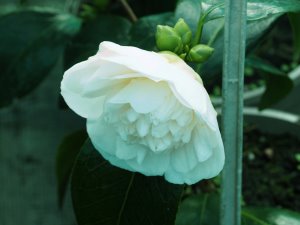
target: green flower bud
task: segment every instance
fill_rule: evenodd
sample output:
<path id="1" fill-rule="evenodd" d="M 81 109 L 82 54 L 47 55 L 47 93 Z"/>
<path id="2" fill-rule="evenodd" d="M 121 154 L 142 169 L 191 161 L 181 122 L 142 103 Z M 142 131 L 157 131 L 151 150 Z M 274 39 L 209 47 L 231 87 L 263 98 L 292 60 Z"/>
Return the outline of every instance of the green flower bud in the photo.
<path id="1" fill-rule="evenodd" d="M 174 27 L 175 32 L 181 37 L 183 45 L 189 45 L 192 39 L 192 32 L 191 30 L 184 20 L 185 19 L 180 18 L 177 22 Z"/>
<path id="2" fill-rule="evenodd" d="M 157 27 L 156 38 L 156 42 L 157 48 L 161 51 L 169 51 L 177 53 L 181 53 L 183 46 L 180 36 L 174 31 L 174 28 L 167 26 L 158 25 Z"/>
<path id="3" fill-rule="evenodd" d="M 214 49 L 209 46 L 201 44 L 194 46 L 189 52 L 187 58 L 188 61 L 199 63 L 202 63 L 208 60 L 209 57 L 213 54 L 214 50 Z"/>

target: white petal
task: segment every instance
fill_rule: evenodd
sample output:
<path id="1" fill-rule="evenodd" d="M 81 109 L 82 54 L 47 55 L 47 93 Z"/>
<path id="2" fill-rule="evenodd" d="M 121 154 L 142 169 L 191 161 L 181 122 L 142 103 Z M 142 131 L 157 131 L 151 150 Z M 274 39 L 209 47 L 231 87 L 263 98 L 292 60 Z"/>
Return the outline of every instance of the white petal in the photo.
<path id="1" fill-rule="evenodd" d="M 128 120 L 128 121 L 132 123 L 133 122 L 134 122 L 139 118 L 139 114 L 131 108 L 127 111 L 126 115 Z"/>
<path id="2" fill-rule="evenodd" d="M 191 139 L 192 135 L 193 129 L 189 128 L 187 129 L 183 132 L 183 134 L 182 139 L 181 137 L 182 142 L 187 143 L 189 143 Z"/>
<path id="3" fill-rule="evenodd" d="M 170 115 L 171 115 L 175 108 L 178 103 L 177 99 L 171 93 L 165 100 L 164 104 L 163 102 L 163 107 L 160 107 L 152 113 L 154 117 L 161 121 L 162 122 L 164 122 L 170 119 Z"/>
<path id="4" fill-rule="evenodd" d="M 112 155 L 115 155 L 116 153 L 117 134 L 113 127 L 109 125 L 106 124 L 103 120 L 103 118 L 100 118 L 96 120 L 87 119 L 87 131 L 90 138 L 94 145 L 100 152 L 104 151 Z"/>
<path id="5" fill-rule="evenodd" d="M 74 92 L 79 93 L 81 92 L 86 82 L 97 70 L 99 66 L 95 59 L 95 57 L 90 57 L 88 60 L 78 63 L 73 66 L 66 71 L 65 71 L 62 82 L 62 87 Z"/>
<path id="6" fill-rule="evenodd" d="M 136 171 L 140 172 L 147 176 L 154 176 L 163 175 L 167 169 L 169 165 L 170 156 L 169 152 L 164 152 L 154 153 L 148 150 L 146 155 L 142 163 L 140 164 L 137 160 L 133 159 L 127 161 L 128 165 Z"/>
<path id="7" fill-rule="evenodd" d="M 137 121 L 136 126 L 136 128 L 138 133 L 140 137 L 144 137 L 148 134 L 150 127 L 150 123 L 148 121 L 147 122 L 145 118 L 141 118 Z"/>
<path id="8" fill-rule="evenodd" d="M 199 162 L 198 161 L 194 151 L 193 146 L 192 144 L 187 144 L 181 148 L 173 150 L 171 154 L 171 163 L 173 168 L 178 172 L 185 173 L 192 170 Z"/>
<path id="9" fill-rule="evenodd" d="M 184 127 L 182 126 L 186 126 L 192 121 L 193 117 L 193 112 L 190 110 L 184 110 L 184 111 L 181 115 L 176 118 L 177 123 L 181 126 Z"/>
<path id="10" fill-rule="evenodd" d="M 114 103 L 129 103 L 136 112 L 141 113 L 148 113 L 154 110 L 160 106 L 163 102 L 169 91 L 168 87 L 163 83 L 157 83 L 147 79 L 134 79 L 126 86 L 111 98 L 110 97 L 109 102 Z"/>
<path id="11" fill-rule="evenodd" d="M 215 132 L 210 131 L 208 127 L 205 125 L 201 126 L 199 126 L 195 127 L 193 135 L 193 143 L 195 152 L 197 156 L 198 161 L 201 162 L 205 161 L 206 160 L 211 156 L 213 152 L 212 149 L 214 149 L 217 145 L 218 143 L 215 142 L 214 133 Z"/>
<path id="12" fill-rule="evenodd" d="M 94 98 L 87 98 L 80 95 L 75 92 L 70 91 L 67 89 L 62 88 L 61 91 L 62 96 L 63 96 L 65 101 L 70 108 L 79 115 L 86 118 L 96 119 L 100 117 L 102 115 L 103 109 L 103 105 L 105 100 L 105 96 L 101 96 Z"/>
<path id="13" fill-rule="evenodd" d="M 180 133 L 182 129 L 182 127 L 178 126 L 177 122 L 174 120 L 172 120 L 168 122 L 169 127 L 169 131 L 170 130 L 172 135 L 174 136 L 178 136 L 179 132 Z"/>
<path id="14" fill-rule="evenodd" d="M 168 82 L 176 98 L 184 105 L 189 108 L 194 109 L 201 115 L 203 120 L 207 122 L 211 128 L 215 128 L 215 122 L 211 115 L 212 114 L 216 114 L 213 108 L 208 95 L 203 85 L 201 80 L 195 72 L 182 60 L 179 57 L 173 56 L 174 59 L 168 55 L 145 51 L 134 47 L 122 46 L 108 42 L 101 44 L 103 51 L 102 59 L 118 64 L 124 65 L 130 70 L 140 73 L 140 75 L 156 81 L 164 80 Z M 100 54 L 101 52 L 101 46 L 100 48 Z"/>
<path id="15" fill-rule="evenodd" d="M 169 167 L 165 174 L 165 177 L 169 182 L 177 184 L 182 184 L 184 183 L 189 184 L 193 184 L 203 179 L 208 179 L 218 175 L 221 171 L 224 165 L 224 159 L 225 161 L 224 153 L 224 149 L 221 137 L 219 132 L 212 131 L 211 136 L 211 140 L 215 142 L 216 146 L 212 149 L 212 153 L 211 157 L 207 159 L 207 160 L 197 164 L 192 170 L 185 172 L 181 172 L 177 170 L 176 171 L 173 167 Z M 172 163 L 172 166 L 174 166 L 174 163 Z M 174 161 L 173 159 L 172 162 Z"/>
<path id="16" fill-rule="evenodd" d="M 207 160 L 203 162 L 198 164 L 194 169 L 187 174 L 186 173 L 186 177 L 192 181 L 196 182 L 203 179 L 208 179 L 218 175 L 221 171 L 224 165 L 224 160 L 225 160 L 223 143 L 219 134 L 214 134 L 214 141 L 218 144 L 212 149 L 213 153 L 212 156 Z"/>
<path id="17" fill-rule="evenodd" d="M 161 123 L 156 126 L 152 126 L 151 134 L 155 137 L 158 138 L 160 138 L 166 135 L 169 131 L 169 127 L 167 123 Z"/>
<path id="18" fill-rule="evenodd" d="M 125 160 L 122 160 L 117 157 L 116 156 L 116 151 L 117 135 L 113 128 L 111 126 L 107 126 L 106 123 L 104 123 L 102 118 L 101 118 L 97 120 L 87 120 L 87 131 L 92 142 L 98 152 L 107 160 L 112 164 L 118 167 L 128 170 L 133 171 L 133 169 L 129 166 L 128 165 Z"/>
<path id="19" fill-rule="evenodd" d="M 152 153 L 147 147 L 140 144 L 128 144 L 119 139 L 114 129 L 110 126 L 105 124 L 102 119 L 97 120 L 87 120 L 87 130 L 93 144 L 100 154 L 112 164 L 116 166 L 127 170 L 139 172 L 149 176 L 163 175 L 163 174 L 167 169 L 169 165 L 169 159 L 170 157 L 168 151 L 166 154 L 165 152 L 157 154 Z M 136 154 L 135 158 L 131 158 L 134 154 L 135 152 Z M 132 159 L 123 160 L 126 158 L 130 158 Z"/>
<path id="20" fill-rule="evenodd" d="M 96 70 L 98 66 L 93 58 L 90 58 L 89 60 L 79 63 L 75 65 L 71 68 L 65 72 L 63 79 L 61 83 L 61 93 L 65 100 L 68 106 L 74 111 L 81 116 L 87 118 L 96 118 L 100 117 L 103 110 L 103 106 L 104 98 L 101 96 L 97 96 L 93 98 L 86 97 L 82 95 L 85 84 L 89 77 L 91 77 Z"/>
<path id="21" fill-rule="evenodd" d="M 119 138 L 117 138 L 116 149 L 116 157 L 123 160 L 127 160 L 129 159 L 136 158 L 137 156 L 137 151 L 139 151 L 140 150 L 133 147 L 135 147 L 134 145 L 130 145 L 124 144 L 124 141 Z"/>
<path id="22" fill-rule="evenodd" d="M 177 184 L 184 184 L 186 180 L 187 179 L 185 179 L 183 174 L 178 172 L 173 169 L 168 169 L 170 170 L 167 170 L 164 176 L 166 180 L 170 182 L 170 183 Z M 187 181 L 186 183 L 188 183 Z"/>
<path id="23" fill-rule="evenodd" d="M 147 153 L 147 149 L 145 148 L 140 148 L 137 152 L 137 159 L 136 159 L 138 164 L 140 164 L 140 166 L 143 162 L 145 158 Z"/>

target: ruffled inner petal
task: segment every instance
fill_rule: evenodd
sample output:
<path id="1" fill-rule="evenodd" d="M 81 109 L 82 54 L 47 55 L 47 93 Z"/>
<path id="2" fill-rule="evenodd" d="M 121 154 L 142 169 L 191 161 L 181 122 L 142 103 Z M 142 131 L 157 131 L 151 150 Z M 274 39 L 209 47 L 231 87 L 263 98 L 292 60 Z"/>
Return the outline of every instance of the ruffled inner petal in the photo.
<path id="1" fill-rule="evenodd" d="M 175 171 L 182 173 L 185 173 L 193 169 L 198 163 L 197 157 L 193 148 L 193 146 L 192 144 L 188 144 L 179 149 L 172 151 L 171 158 L 172 167 L 173 167 Z"/>
<path id="2" fill-rule="evenodd" d="M 170 152 L 164 152 L 156 154 L 156 153 L 151 152 L 150 153 L 148 149 L 146 149 L 147 153 L 142 162 L 139 162 L 135 159 L 129 160 L 127 161 L 128 165 L 136 171 L 140 172 L 147 176 L 152 176 L 163 175 L 167 169 L 169 165 L 170 157 Z"/>
<path id="3" fill-rule="evenodd" d="M 210 157 L 212 156 L 212 150 L 217 144 L 218 143 L 213 140 L 210 140 L 215 138 L 213 137 L 209 131 L 210 128 L 205 125 L 202 126 L 198 125 L 199 126 L 195 127 L 193 139 L 194 150 L 196 154 L 198 162 L 202 162 L 206 160 Z"/>
<path id="4" fill-rule="evenodd" d="M 215 142 L 215 146 L 211 149 L 213 154 L 206 160 L 202 162 L 197 163 L 195 167 L 191 170 L 185 172 L 181 172 L 176 168 L 176 164 L 172 163 L 172 167 L 169 167 L 165 174 L 165 178 L 170 182 L 180 184 L 184 183 L 189 184 L 193 184 L 203 179 L 208 179 L 218 175 L 222 169 L 224 165 L 225 158 L 224 153 L 224 149 L 221 137 L 219 132 L 214 131 L 210 130 L 210 141 Z M 177 159 L 179 163 L 181 161 Z M 174 160 L 171 161 L 174 162 Z"/>
<path id="5" fill-rule="evenodd" d="M 180 102 L 186 107 L 193 109 L 198 112 L 202 118 L 212 129 L 216 129 L 215 119 L 216 113 L 212 105 L 208 95 L 202 83 L 201 79 L 199 79 L 197 74 L 183 61 L 179 58 L 174 62 L 163 54 L 145 51 L 134 47 L 121 46 L 114 44 L 104 43 L 105 48 L 112 48 L 114 53 L 103 55 L 102 59 L 117 64 L 121 64 L 147 78 L 157 81 L 163 80 L 168 82 L 173 93 Z M 119 54 L 115 53 L 122 52 Z"/>
<path id="6" fill-rule="evenodd" d="M 120 104 L 129 103 L 136 112 L 141 113 L 148 113 L 155 110 L 157 108 L 163 103 L 165 98 L 169 94 L 169 90 L 166 84 L 162 82 L 157 83 L 147 79 L 132 79 L 130 83 L 113 96 L 108 100 L 111 103 Z"/>

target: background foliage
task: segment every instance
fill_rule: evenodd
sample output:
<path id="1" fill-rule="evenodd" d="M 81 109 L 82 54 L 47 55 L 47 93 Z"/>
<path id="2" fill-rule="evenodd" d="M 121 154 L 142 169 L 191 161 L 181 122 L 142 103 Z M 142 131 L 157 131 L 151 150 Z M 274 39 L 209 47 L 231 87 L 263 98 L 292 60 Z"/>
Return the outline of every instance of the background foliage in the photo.
<path id="1" fill-rule="evenodd" d="M 179 18 L 184 18 L 195 34 L 199 17 L 211 6 L 222 1 L 218 0 L 146 0 L 142 1 L 134 0 L 127 1 L 137 17 L 136 21 L 126 11 L 121 1 L 113 0 L 59 1 L 24 1 L 1 1 L 0 18 L 0 65 L 1 69 L 0 80 L 0 107 L 10 107 L 14 102 L 34 90 L 49 74 L 59 59 L 63 59 L 65 69 L 95 54 L 101 41 L 109 40 L 124 45 L 130 45 L 149 50 L 156 51 L 155 40 L 155 31 L 158 24 L 173 26 Z M 176 218 L 176 225 L 218 224 L 219 205 L 218 194 L 218 182 L 212 181 L 216 188 L 212 191 L 195 191 L 195 188 L 169 184 L 159 177 L 147 177 L 115 168 L 106 162 L 93 148 L 84 131 L 77 131 L 64 139 L 57 152 L 57 173 L 59 200 L 61 206 L 70 176 L 74 209 L 79 224 L 119 224 L 145 224 L 173 224 Z M 259 109 L 270 107 L 286 96 L 293 88 L 293 82 L 287 73 L 299 63 L 300 53 L 300 37 L 299 16 L 300 4 L 298 0 L 249 0 L 247 15 L 247 47 L 246 76 L 251 78 L 246 89 L 254 84 L 265 85 L 265 91 L 257 105 Z M 210 15 L 204 29 L 201 43 L 208 44 L 216 48 L 213 57 L 203 65 L 190 64 L 202 77 L 207 88 L 217 97 L 221 86 L 220 81 L 222 65 L 223 45 L 224 8 L 219 8 Z M 245 205 L 243 212 L 243 224 L 300 224 L 299 214 L 283 209 L 267 207 L 257 208 Z M 270 58 L 270 51 L 278 47 L 272 43 L 274 32 L 282 22 L 291 25 L 293 46 L 288 59 L 281 58 L 282 49 Z M 183 194 L 184 197 L 176 217 L 177 209 Z"/>

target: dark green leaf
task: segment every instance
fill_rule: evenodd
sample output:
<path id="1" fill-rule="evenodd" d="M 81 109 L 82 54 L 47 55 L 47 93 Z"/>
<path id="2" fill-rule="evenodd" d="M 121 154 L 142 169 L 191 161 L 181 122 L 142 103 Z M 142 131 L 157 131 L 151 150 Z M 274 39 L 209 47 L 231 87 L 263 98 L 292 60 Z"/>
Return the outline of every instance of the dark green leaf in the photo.
<path id="1" fill-rule="evenodd" d="M 56 170 L 57 186 L 59 206 L 61 207 L 62 206 L 64 197 L 73 166 L 75 162 L 76 158 L 79 153 L 82 146 L 84 142 L 87 138 L 87 134 L 85 130 L 79 130 L 65 137 L 62 141 L 58 149 L 56 157 Z"/>
<path id="2" fill-rule="evenodd" d="M 14 98 L 23 96 L 29 92 L 39 84 L 47 75 L 55 65 L 67 41 L 79 30 L 81 22 L 79 19 L 67 14 L 58 14 L 54 12 L 31 11 L 20 11 L 8 14 L 0 18 L 0 65 L 1 69 L 0 80 L 0 106 L 8 105 Z"/>
<path id="3" fill-rule="evenodd" d="M 284 209 L 276 208 L 254 207 L 247 207 L 242 210 L 242 224 L 245 225 L 300 225 L 300 215 L 299 213 Z"/>
<path id="4" fill-rule="evenodd" d="M 128 34 L 131 27 L 131 23 L 126 19 L 122 17 L 110 15 L 101 15 L 94 19 L 86 21 L 78 35 L 74 37 L 71 43 L 66 50 L 65 56 L 65 60 L 66 68 L 70 67 L 76 63 L 85 60 L 96 53 L 99 47 L 100 42 L 105 41 L 111 41 L 120 44 L 128 44 L 129 38 Z"/>
<path id="5" fill-rule="evenodd" d="M 216 193 L 209 194 L 205 193 L 204 194 L 192 195 L 185 199 L 180 205 L 176 219 L 175 225 L 218 225 L 219 223 L 220 208 L 219 207 L 219 195 Z"/>
<path id="6" fill-rule="evenodd" d="M 147 177 L 137 173 L 133 173 L 113 166 L 101 157 L 101 155 L 94 148 L 89 139 L 84 145 L 80 153 L 73 171 L 71 185 L 73 204 L 78 223 L 80 225 L 173 225 L 178 205 L 181 195 L 183 189 L 183 185 L 176 185 L 168 183 L 161 177 Z"/>
<path id="7" fill-rule="evenodd" d="M 266 61 L 255 56 L 250 56 L 246 58 L 246 62 L 245 63 L 246 65 L 264 72 L 271 74 L 285 76 L 286 74 L 282 71 Z"/>
<path id="8" fill-rule="evenodd" d="M 266 89 L 260 100 L 259 107 L 260 110 L 267 108 L 276 103 L 283 98 L 289 94 L 293 87 L 293 81 L 287 76 L 277 75 L 267 74 L 265 75 L 266 79 Z"/>
<path id="9" fill-rule="evenodd" d="M 131 45 L 147 50 L 155 50 L 156 48 L 155 37 L 156 29 L 157 25 L 161 24 L 166 25 L 171 25 L 171 26 L 175 24 L 173 16 L 173 13 L 164 13 L 160 14 L 149 16 L 144 17 L 138 20 L 133 26 L 130 33 L 131 34 L 131 38 L 130 45 Z"/>
<path id="10" fill-rule="evenodd" d="M 298 62 L 300 59 L 300 22 L 299 24 L 300 18 L 300 12 L 296 13 L 290 13 L 288 14 L 291 26 L 292 26 L 293 33 L 294 45 L 294 56 L 293 58 L 294 62 Z"/>
<path id="11" fill-rule="evenodd" d="M 247 65 L 264 72 L 265 73 L 266 85 L 266 89 L 262 97 L 261 98 L 259 105 L 259 109 L 261 110 L 267 108 L 276 103 L 285 97 L 292 90 L 293 86 L 293 81 L 285 74 L 280 70 L 269 63 L 259 58 L 255 57 L 248 57 L 246 61 Z"/>

